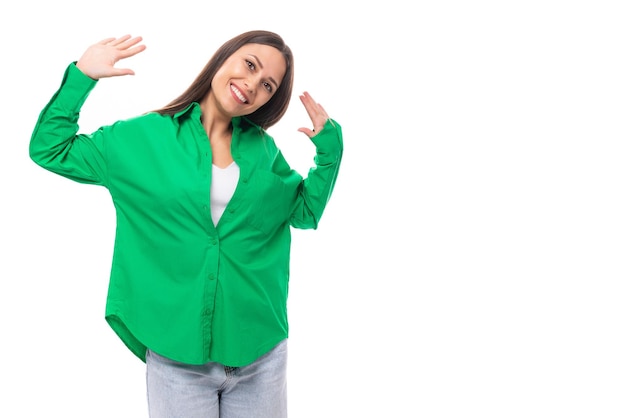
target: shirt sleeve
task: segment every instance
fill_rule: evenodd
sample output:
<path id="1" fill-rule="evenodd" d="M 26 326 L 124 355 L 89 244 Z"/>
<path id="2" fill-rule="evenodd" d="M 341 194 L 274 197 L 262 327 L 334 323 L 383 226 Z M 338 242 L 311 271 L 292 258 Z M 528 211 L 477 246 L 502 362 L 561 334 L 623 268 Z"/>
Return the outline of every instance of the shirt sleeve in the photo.
<path id="1" fill-rule="evenodd" d="M 40 114 L 31 137 L 29 148 L 30 157 L 38 165 L 50 171 L 81 183 L 105 185 L 106 169 L 103 146 L 103 131 L 99 130 L 90 135 L 78 134 L 78 122 L 80 110 L 97 81 L 87 76 L 78 69 L 74 62 L 67 67 L 60 87 L 56 92 Z"/>
<path id="2" fill-rule="evenodd" d="M 312 140 L 316 148 L 316 155 L 314 159 L 315 166 L 311 168 L 301 184 L 295 204 L 290 217 L 290 224 L 296 228 L 305 229 L 316 229 L 326 206 L 332 194 L 336 182 L 343 153 L 343 139 L 341 127 L 335 120 L 328 119 L 324 127 Z"/>

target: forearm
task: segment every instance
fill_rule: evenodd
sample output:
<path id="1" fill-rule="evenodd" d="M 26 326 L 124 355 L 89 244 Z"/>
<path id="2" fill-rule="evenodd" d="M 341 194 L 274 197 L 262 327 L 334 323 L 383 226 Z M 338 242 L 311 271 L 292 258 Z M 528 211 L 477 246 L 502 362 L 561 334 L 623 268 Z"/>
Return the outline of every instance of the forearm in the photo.
<path id="1" fill-rule="evenodd" d="M 83 74 L 75 65 L 71 64 L 66 70 L 60 87 L 42 111 L 39 116 L 31 137 L 29 148 L 30 157 L 35 163 L 48 170 L 80 182 L 99 183 L 93 169 L 94 162 L 93 158 L 94 154 L 99 154 L 95 143 L 90 137 L 78 135 L 78 121 L 81 108 L 96 82 Z"/>
<path id="2" fill-rule="evenodd" d="M 343 139 L 340 125 L 330 119 L 324 129 L 315 138 L 316 151 L 315 166 L 309 170 L 307 177 L 303 180 L 295 208 L 292 212 L 291 225 L 298 228 L 316 228 L 330 198 L 333 192 L 338 175 L 343 153 Z"/>

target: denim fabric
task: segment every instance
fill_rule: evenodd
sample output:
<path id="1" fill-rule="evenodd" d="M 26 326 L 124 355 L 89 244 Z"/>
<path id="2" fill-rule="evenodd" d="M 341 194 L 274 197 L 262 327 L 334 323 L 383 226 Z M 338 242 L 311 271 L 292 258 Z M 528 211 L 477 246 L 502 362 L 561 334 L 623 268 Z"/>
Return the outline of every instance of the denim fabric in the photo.
<path id="1" fill-rule="evenodd" d="M 249 365 L 241 367 L 231 367 L 212 362 L 202 365 L 190 365 L 173 361 L 148 350 L 146 357 L 146 375 L 149 412 L 151 418 L 287 418 L 287 396 L 286 377 L 287 355 L 287 340 L 283 340 L 269 352 Z"/>

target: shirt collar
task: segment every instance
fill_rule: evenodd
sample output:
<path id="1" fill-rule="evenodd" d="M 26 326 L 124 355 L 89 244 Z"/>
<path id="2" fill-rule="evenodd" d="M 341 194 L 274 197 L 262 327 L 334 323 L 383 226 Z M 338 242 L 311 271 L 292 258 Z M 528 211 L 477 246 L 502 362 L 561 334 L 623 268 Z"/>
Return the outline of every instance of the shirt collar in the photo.
<path id="1" fill-rule="evenodd" d="M 202 119 L 201 118 L 202 112 L 199 102 L 193 102 L 185 108 L 174 114 L 174 119 L 179 119 L 187 115 L 198 120 Z M 247 125 L 256 126 L 255 124 L 245 117 L 233 117 L 231 121 L 234 127 L 241 127 L 244 120 Z"/>
<path id="2" fill-rule="evenodd" d="M 185 108 L 174 114 L 174 119 L 178 119 L 182 117 L 187 114 L 189 114 L 193 116 L 197 116 L 198 120 L 200 118 L 201 114 L 201 110 L 200 106 L 198 102 L 193 102 L 190 104 Z"/>

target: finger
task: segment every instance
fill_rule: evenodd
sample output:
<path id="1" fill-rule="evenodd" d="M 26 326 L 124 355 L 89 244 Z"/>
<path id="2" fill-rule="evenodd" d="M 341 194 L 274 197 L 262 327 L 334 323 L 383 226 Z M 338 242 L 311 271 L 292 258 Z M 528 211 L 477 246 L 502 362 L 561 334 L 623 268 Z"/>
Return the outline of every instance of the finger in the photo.
<path id="1" fill-rule="evenodd" d="M 324 117 L 324 119 L 328 119 L 329 118 L 328 114 L 321 104 L 318 103 L 318 105 L 320 112 Z"/>
<path id="2" fill-rule="evenodd" d="M 309 93 L 305 91 L 300 95 L 300 99 L 307 109 L 308 110 L 312 110 L 315 108 L 316 104 L 315 102 Z"/>
<path id="3" fill-rule="evenodd" d="M 304 92 L 302 96 L 301 95 L 301 100 L 305 107 L 308 113 L 312 120 L 320 117 L 324 119 L 328 119 L 328 115 L 324 108 L 320 104 L 316 102 L 308 92 Z"/>
<path id="4" fill-rule="evenodd" d="M 109 46 L 114 46 L 117 51 L 115 59 L 116 61 L 122 59 L 128 58 L 133 56 L 141 52 L 146 49 L 146 45 L 136 45 L 144 39 L 140 36 L 132 38 L 131 39 L 129 34 L 121 38 L 114 39 Z M 122 39 L 126 39 L 124 41 L 120 42 Z"/>
<path id="5" fill-rule="evenodd" d="M 319 111 L 317 105 L 310 95 L 306 92 L 304 92 L 300 97 L 300 99 L 305 108 L 308 114 L 312 121 L 314 121 L 317 116 Z"/>
<path id="6" fill-rule="evenodd" d="M 306 133 L 310 137 L 314 136 L 321 131 L 329 118 L 328 114 L 322 106 L 314 101 L 312 97 L 306 91 L 300 98 L 311 120 L 313 125 L 313 129 L 309 130 L 308 128 L 302 128 L 301 132 Z"/>
<path id="7" fill-rule="evenodd" d="M 119 49 L 127 49 L 132 47 L 142 41 L 144 39 L 140 36 L 138 36 L 131 39 L 130 38 L 122 43 L 121 42 L 118 46 Z"/>
<path id="8" fill-rule="evenodd" d="M 310 138 L 314 137 L 316 134 L 315 130 L 312 130 L 308 128 L 304 127 L 300 128 L 299 127 L 298 131 L 303 133 L 307 135 Z"/>
<path id="9" fill-rule="evenodd" d="M 125 50 L 119 52 L 120 56 L 120 60 L 122 58 L 126 58 L 131 57 L 145 50 L 147 46 L 143 45 L 140 45 L 135 47 Z"/>
<path id="10" fill-rule="evenodd" d="M 114 38 L 108 43 L 110 47 L 111 46 L 117 46 L 125 42 L 131 38 L 131 34 L 127 34 L 123 36 L 118 38 Z"/>
<path id="11" fill-rule="evenodd" d="M 112 71 L 112 76 L 118 76 L 131 75 L 135 75 L 135 73 L 132 69 L 128 68 L 113 68 Z"/>
<path id="12" fill-rule="evenodd" d="M 100 41 L 96 43 L 100 45 L 105 45 L 115 40 L 117 38 L 111 37 L 103 39 Z"/>

